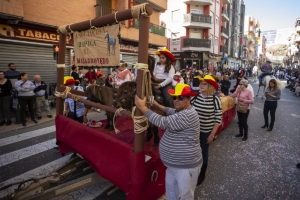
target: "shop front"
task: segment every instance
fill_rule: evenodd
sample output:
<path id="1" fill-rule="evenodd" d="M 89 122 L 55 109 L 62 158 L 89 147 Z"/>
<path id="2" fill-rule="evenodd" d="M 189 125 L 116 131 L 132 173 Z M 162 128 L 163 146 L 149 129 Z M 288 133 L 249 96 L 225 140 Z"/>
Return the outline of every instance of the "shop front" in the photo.
<path id="1" fill-rule="evenodd" d="M 180 61 L 181 69 L 192 69 L 194 68 L 198 70 L 201 69 L 203 69 L 204 66 L 203 57 L 204 52 L 180 52 Z"/>
<path id="2" fill-rule="evenodd" d="M 0 19 L 0 70 L 7 71 L 9 63 L 15 63 L 19 72 L 25 72 L 29 75 L 29 79 L 32 80 L 34 75 L 41 75 L 43 81 L 47 83 L 52 83 L 56 82 L 56 72 L 57 68 L 56 65 L 57 61 L 54 55 L 54 48 L 58 45 L 59 37 L 56 31 L 56 28 L 52 28 L 29 24 L 19 22 L 18 24 L 7 24 L 6 20 L 1 21 Z M 65 74 L 70 74 L 71 57 L 70 55 L 73 48 L 72 45 L 73 45 L 72 40 L 67 40 L 66 63 Z"/>

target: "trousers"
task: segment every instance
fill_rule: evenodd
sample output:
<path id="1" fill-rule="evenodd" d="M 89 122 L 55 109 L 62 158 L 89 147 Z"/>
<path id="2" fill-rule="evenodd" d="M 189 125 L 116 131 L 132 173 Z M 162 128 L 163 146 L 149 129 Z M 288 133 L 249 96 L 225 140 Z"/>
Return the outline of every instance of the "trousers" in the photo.
<path id="1" fill-rule="evenodd" d="M 49 103 L 47 99 L 45 99 L 45 96 L 41 96 L 41 97 L 36 96 L 35 98 L 36 102 L 36 114 L 37 116 L 41 116 L 42 115 L 41 112 L 41 105 L 43 105 L 46 111 L 47 115 L 50 115 L 51 114 L 50 111 Z"/>
<path id="2" fill-rule="evenodd" d="M 35 96 L 18 96 L 18 101 L 20 106 L 21 116 L 21 122 L 24 123 L 25 123 L 26 119 L 26 109 L 28 105 L 28 109 L 30 114 L 31 120 L 32 120 L 36 119 L 34 117 L 34 108 L 33 110 L 35 100 Z"/>
<path id="3" fill-rule="evenodd" d="M 277 101 L 265 101 L 263 111 L 265 123 L 265 125 L 269 126 L 270 129 L 273 129 L 274 124 L 275 120 L 275 114 L 277 107 Z M 270 116 L 271 120 L 269 125 L 268 114 L 270 111 Z"/>
<path id="4" fill-rule="evenodd" d="M 4 121 L 6 119 L 8 121 L 12 120 L 11 119 L 11 113 L 10 106 L 11 96 L 2 96 L 4 97 L 0 97 L 0 121 Z"/>
<path id="5" fill-rule="evenodd" d="M 207 142 L 208 136 L 209 138 L 210 133 L 201 133 L 200 131 L 200 144 L 202 151 L 203 164 L 208 164 L 208 160 L 209 156 L 208 152 L 209 150 L 209 144 Z"/>
<path id="6" fill-rule="evenodd" d="M 193 168 L 185 169 L 175 168 L 171 167 L 167 167 L 166 174 L 165 183 L 166 181 L 166 194 L 167 200 L 178 200 L 179 198 L 183 200 L 194 200 L 194 192 L 196 187 L 197 181 L 200 171 L 200 170 L 202 163 L 198 166 Z"/>

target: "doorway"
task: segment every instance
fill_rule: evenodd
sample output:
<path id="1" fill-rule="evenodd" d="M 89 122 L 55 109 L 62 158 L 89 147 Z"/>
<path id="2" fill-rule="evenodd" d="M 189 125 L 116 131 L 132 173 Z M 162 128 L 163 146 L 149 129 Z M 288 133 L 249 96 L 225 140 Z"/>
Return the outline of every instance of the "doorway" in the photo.
<path id="1" fill-rule="evenodd" d="M 188 59 L 187 57 L 186 62 L 186 66 L 185 64 L 186 68 L 191 69 L 195 68 L 195 69 L 199 70 L 200 68 L 200 59 Z"/>

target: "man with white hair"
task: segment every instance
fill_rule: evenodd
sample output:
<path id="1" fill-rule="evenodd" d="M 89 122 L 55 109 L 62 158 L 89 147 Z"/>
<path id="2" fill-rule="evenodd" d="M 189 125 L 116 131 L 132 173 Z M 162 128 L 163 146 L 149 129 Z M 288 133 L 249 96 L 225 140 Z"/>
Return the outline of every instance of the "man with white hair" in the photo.
<path id="1" fill-rule="evenodd" d="M 47 85 L 43 82 L 45 81 L 41 81 L 41 77 L 40 75 L 36 75 L 34 76 L 34 80 L 33 82 L 36 87 L 34 90 L 36 97 L 36 103 L 35 101 L 37 119 L 41 119 L 42 117 L 41 110 L 40 108 L 43 103 L 43 105 L 45 110 L 47 114 L 47 117 L 52 118 L 52 116 L 50 110 L 48 99 L 47 89 Z"/>

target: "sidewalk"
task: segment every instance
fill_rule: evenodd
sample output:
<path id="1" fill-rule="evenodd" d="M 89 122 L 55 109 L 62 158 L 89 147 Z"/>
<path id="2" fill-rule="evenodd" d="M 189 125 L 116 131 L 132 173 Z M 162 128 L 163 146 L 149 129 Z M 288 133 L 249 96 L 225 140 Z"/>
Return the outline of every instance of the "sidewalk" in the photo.
<path id="1" fill-rule="evenodd" d="M 26 124 L 28 126 L 24 127 L 20 125 L 22 124 L 15 124 L 15 118 L 12 118 L 12 123 L 10 126 L 6 126 L 6 125 L 0 127 L 0 133 L 11 131 L 16 131 L 27 127 L 31 127 L 37 124 L 35 124 L 31 122 L 30 118 L 25 119 L 28 121 Z M 94 120 L 98 121 L 101 120 L 106 119 L 105 111 L 98 112 L 91 109 L 91 111 L 90 109 L 87 117 L 89 121 L 91 119 Z M 38 124 L 42 124 L 46 122 L 54 121 L 56 116 L 56 109 L 54 108 L 53 107 L 50 111 L 52 115 L 52 118 L 48 118 L 45 112 L 42 113 L 42 119 L 38 120 Z"/>

